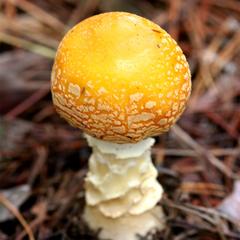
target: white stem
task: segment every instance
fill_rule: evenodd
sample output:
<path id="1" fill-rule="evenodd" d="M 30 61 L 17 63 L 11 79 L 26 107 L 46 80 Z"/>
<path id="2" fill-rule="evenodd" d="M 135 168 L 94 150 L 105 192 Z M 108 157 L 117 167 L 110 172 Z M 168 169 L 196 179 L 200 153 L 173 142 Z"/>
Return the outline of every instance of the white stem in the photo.
<path id="1" fill-rule="evenodd" d="M 109 226 L 109 221 L 118 222 L 124 223 L 130 219 L 134 222 L 134 225 L 138 225 L 137 222 L 141 220 L 137 229 L 134 227 L 134 233 L 146 233 L 154 228 L 158 228 L 157 226 L 159 222 L 150 213 L 162 196 L 163 190 L 161 186 L 157 181 L 157 172 L 151 160 L 151 147 L 154 143 L 154 138 L 149 138 L 135 144 L 119 144 L 102 141 L 86 135 L 87 140 L 93 151 L 89 161 L 89 171 L 85 180 L 86 184 L 86 202 L 88 206 L 87 216 L 87 222 L 91 221 L 90 226 L 94 221 L 94 216 L 90 221 L 89 212 L 99 219 L 101 215 L 101 222 L 95 221 L 93 228 Z M 103 218 L 108 218 L 106 226 L 103 225 Z M 146 224 L 145 221 L 150 219 L 152 218 L 151 224 Z M 110 239 L 118 239 L 114 233 L 114 238 L 107 234 Z M 145 222 L 145 227 L 141 226 Z"/>

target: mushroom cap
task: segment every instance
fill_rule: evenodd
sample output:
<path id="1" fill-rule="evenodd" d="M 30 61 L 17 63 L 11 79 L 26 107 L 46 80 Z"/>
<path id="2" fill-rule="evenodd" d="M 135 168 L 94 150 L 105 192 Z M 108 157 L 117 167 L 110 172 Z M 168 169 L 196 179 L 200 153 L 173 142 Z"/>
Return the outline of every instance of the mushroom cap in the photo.
<path id="1" fill-rule="evenodd" d="M 110 12 L 91 17 L 81 22 L 71 29 L 63 39 L 58 48 L 52 72 L 51 83 L 53 102 L 58 113 L 72 125 L 81 129 L 91 136 L 108 141 L 119 143 L 132 143 L 137 142 L 147 137 L 158 135 L 168 130 L 183 112 L 191 90 L 191 78 L 188 64 L 185 57 L 180 48 L 167 32 L 151 21 L 133 14 L 122 12 Z"/>

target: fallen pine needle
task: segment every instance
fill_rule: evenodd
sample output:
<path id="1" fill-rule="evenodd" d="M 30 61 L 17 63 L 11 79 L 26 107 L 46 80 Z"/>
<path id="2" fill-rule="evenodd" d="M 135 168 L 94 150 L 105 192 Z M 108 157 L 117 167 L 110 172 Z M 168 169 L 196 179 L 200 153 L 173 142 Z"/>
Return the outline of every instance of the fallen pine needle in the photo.
<path id="1" fill-rule="evenodd" d="M 223 173 L 227 175 L 229 178 L 238 179 L 239 177 L 239 176 L 231 171 L 232 170 L 223 164 L 225 163 L 223 163 L 210 152 L 199 144 L 186 132 L 181 128 L 175 124 L 176 125 L 172 127 L 172 130 L 175 135 L 176 136 L 196 151 L 196 153 L 200 155 L 200 156 L 204 156 L 209 162 Z"/>
<path id="2" fill-rule="evenodd" d="M 9 34 L 2 32 L 0 32 L 0 43 L 1 41 L 10 45 L 11 45 L 22 48 L 34 53 L 38 54 L 47 58 L 53 59 L 55 55 L 55 50 L 32 42 L 18 37 L 13 36 Z"/>
<path id="3" fill-rule="evenodd" d="M 6 198 L 1 194 L 0 195 L 0 204 L 1 204 L 7 208 L 18 220 L 21 224 L 25 230 L 29 238 L 29 240 L 35 240 L 34 236 L 33 235 L 32 231 L 28 224 L 22 215 L 14 205 Z"/>

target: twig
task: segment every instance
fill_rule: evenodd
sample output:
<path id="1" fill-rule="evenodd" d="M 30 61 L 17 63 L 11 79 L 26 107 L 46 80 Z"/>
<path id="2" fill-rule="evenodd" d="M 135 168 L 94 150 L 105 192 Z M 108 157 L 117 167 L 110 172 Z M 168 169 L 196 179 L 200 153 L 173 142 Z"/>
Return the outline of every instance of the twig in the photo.
<path id="1" fill-rule="evenodd" d="M 191 157 L 197 157 L 198 155 L 196 152 L 196 151 L 189 149 L 176 149 L 172 148 L 164 149 L 156 148 L 156 147 L 151 151 L 155 154 L 163 154 L 167 156 L 175 156 L 182 157 L 186 156 Z M 218 148 L 217 149 L 213 149 L 209 150 L 210 153 L 217 157 L 218 156 L 236 156 L 240 155 L 240 149 L 238 148 L 228 148 L 224 149 Z"/>

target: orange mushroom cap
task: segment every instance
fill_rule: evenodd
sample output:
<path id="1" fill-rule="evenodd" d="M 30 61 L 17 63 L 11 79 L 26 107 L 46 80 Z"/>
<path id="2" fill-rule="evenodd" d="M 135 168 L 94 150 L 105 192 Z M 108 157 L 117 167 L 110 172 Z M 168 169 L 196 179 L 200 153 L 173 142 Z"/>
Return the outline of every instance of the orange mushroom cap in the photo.
<path id="1" fill-rule="evenodd" d="M 52 94 L 54 104 L 58 113 L 72 125 L 97 138 L 118 143 L 124 143 L 137 142 L 147 137 L 161 134 L 169 129 L 182 113 L 184 109 L 191 90 L 191 78 L 188 64 L 185 57 L 180 48 L 170 35 L 157 25 L 146 19 L 133 14 L 122 12 L 110 12 L 91 17 L 79 23 L 68 32 L 62 41 L 57 52 L 52 72 Z"/>

